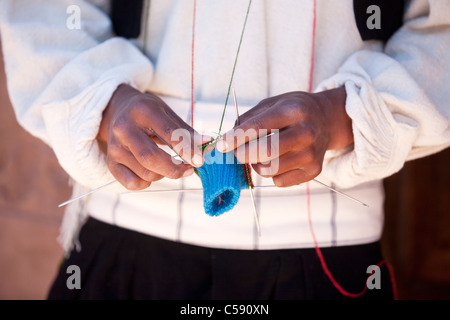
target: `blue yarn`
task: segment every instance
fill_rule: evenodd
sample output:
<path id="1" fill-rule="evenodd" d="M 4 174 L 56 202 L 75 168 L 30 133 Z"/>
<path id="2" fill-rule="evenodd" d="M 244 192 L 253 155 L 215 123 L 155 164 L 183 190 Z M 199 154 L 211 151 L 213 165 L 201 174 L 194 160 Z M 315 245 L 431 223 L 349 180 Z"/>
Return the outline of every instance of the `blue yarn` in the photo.
<path id="1" fill-rule="evenodd" d="M 205 163 L 200 167 L 196 169 L 201 179 L 203 187 L 203 196 L 205 213 L 212 216 L 217 216 L 232 209 L 238 202 L 240 195 L 240 190 L 248 188 L 248 184 L 246 180 L 242 164 L 239 163 L 235 157 L 233 151 L 226 153 L 221 153 L 213 149 L 211 152 L 204 154 Z M 219 194 L 221 198 L 219 205 Z"/>

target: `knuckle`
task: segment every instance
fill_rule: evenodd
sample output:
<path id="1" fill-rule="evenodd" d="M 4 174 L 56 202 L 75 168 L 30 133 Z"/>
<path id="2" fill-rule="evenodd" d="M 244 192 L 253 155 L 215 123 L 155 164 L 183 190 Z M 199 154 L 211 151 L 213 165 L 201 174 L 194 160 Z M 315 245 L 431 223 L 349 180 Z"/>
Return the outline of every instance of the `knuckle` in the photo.
<path id="1" fill-rule="evenodd" d="M 272 178 L 272 179 L 274 183 L 277 187 L 286 187 L 288 186 L 286 182 L 286 180 L 284 176 L 276 176 Z"/>
<path id="2" fill-rule="evenodd" d="M 322 165 L 319 163 L 315 163 L 315 164 L 311 166 L 309 171 L 312 177 L 311 178 L 311 179 L 319 175 L 322 171 Z"/>
<path id="3" fill-rule="evenodd" d="M 170 137 L 170 141 L 172 141 L 174 130 L 174 128 L 170 126 L 167 123 L 162 129 L 162 136 L 165 137 Z"/>
<path id="4" fill-rule="evenodd" d="M 108 161 L 107 165 L 110 171 L 113 175 L 126 189 L 131 190 L 140 190 L 145 188 L 149 186 L 151 182 L 145 181 L 131 174 L 126 174 L 121 167 L 122 165 L 117 163 L 113 161 Z"/>
<path id="5" fill-rule="evenodd" d="M 285 118 L 293 121 L 300 118 L 301 113 L 301 109 L 299 105 L 296 103 L 292 102 L 286 104 L 283 109 L 283 115 Z"/>
<path id="6" fill-rule="evenodd" d="M 311 148 L 309 148 L 303 153 L 302 158 L 302 162 L 308 165 L 312 165 L 316 163 L 318 161 L 317 158 L 317 157 L 313 149 Z"/>
<path id="7" fill-rule="evenodd" d="M 140 99 L 139 100 L 135 100 L 130 106 L 130 113 L 132 113 L 132 114 L 141 112 L 144 110 L 148 109 L 147 105 Z M 138 113 L 137 115 L 139 115 Z"/>
<path id="8" fill-rule="evenodd" d="M 116 170 L 116 167 L 117 163 L 112 159 L 108 156 L 107 155 L 106 162 L 107 166 L 110 172 L 114 175 Z"/>
<path id="9" fill-rule="evenodd" d="M 142 100 L 144 101 L 139 101 L 135 103 L 129 108 L 128 112 L 129 118 L 131 118 L 133 122 L 140 125 L 144 125 L 148 126 L 148 122 L 143 119 L 150 120 L 152 124 L 159 119 L 159 115 L 153 105 L 146 100 Z"/>
<path id="10" fill-rule="evenodd" d="M 150 169 L 152 167 L 153 163 L 153 159 L 155 155 L 155 152 L 151 149 L 143 149 L 138 152 L 137 157 L 138 162 L 142 164 L 146 169 Z"/>
<path id="11" fill-rule="evenodd" d="M 129 109 L 129 114 L 130 114 L 132 118 L 137 119 L 143 116 L 144 116 L 144 114 L 148 113 L 149 109 L 147 105 L 141 101 L 137 101 L 137 102 L 131 105 Z"/>
<path id="12" fill-rule="evenodd" d="M 264 129 L 264 125 L 260 118 L 258 117 L 253 117 L 250 122 L 251 128 L 255 129 L 256 130 Z"/>
<path id="13" fill-rule="evenodd" d="M 173 165 L 175 164 L 171 165 L 167 172 L 166 177 L 170 179 L 176 179 L 181 178 L 184 172 L 183 171 L 179 165 Z"/>
<path id="14" fill-rule="evenodd" d="M 145 168 L 143 168 L 141 175 L 144 180 L 148 182 L 154 181 L 155 180 L 155 176 L 154 172 L 151 171 Z"/>
<path id="15" fill-rule="evenodd" d="M 310 126 L 304 126 L 302 129 L 302 138 L 305 143 L 309 145 L 314 143 L 316 136 L 316 131 Z"/>
<path id="16" fill-rule="evenodd" d="M 149 186 L 151 182 L 145 181 L 136 177 L 134 178 L 135 177 L 131 178 L 127 178 L 121 183 L 129 190 L 141 190 Z"/>
<path id="17" fill-rule="evenodd" d="M 114 135 L 115 136 L 119 138 L 126 136 L 129 130 L 128 127 L 128 121 L 124 118 L 118 118 L 120 119 L 116 119 L 112 127 L 112 131 Z"/>
<path id="18" fill-rule="evenodd" d="M 123 150 L 121 145 L 116 143 L 111 143 L 113 144 L 108 145 L 108 152 L 107 150 L 108 158 L 111 159 L 116 159 L 120 158 L 121 153 L 122 155 Z"/>

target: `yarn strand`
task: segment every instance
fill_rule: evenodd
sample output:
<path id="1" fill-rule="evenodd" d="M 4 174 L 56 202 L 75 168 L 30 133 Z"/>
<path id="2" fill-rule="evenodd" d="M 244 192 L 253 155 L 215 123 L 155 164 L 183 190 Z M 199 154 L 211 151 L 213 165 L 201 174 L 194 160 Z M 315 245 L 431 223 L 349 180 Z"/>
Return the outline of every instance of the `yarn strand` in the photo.
<path id="1" fill-rule="evenodd" d="M 193 129 L 194 123 L 194 78 L 195 56 L 195 34 L 196 16 L 197 0 L 194 0 L 193 7 L 193 12 L 192 33 L 192 37 L 191 58 L 191 99 L 190 118 L 191 126 Z"/>
<path id="2" fill-rule="evenodd" d="M 252 0 L 249 0 L 249 1 L 245 18 L 238 46 L 237 51 L 234 62 L 230 80 L 229 83 L 225 102 L 222 114 L 218 133 L 220 137 L 226 109 L 230 94 L 232 84 L 239 55 L 241 46 L 243 39 L 250 10 L 252 2 Z"/>
<path id="3" fill-rule="evenodd" d="M 312 222 L 311 211 L 311 202 L 310 189 L 309 182 L 306 182 L 306 190 L 307 210 L 309 227 L 311 235 L 312 236 L 316 253 L 320 261 L 322 267 L 326 275 L 329 279 L 335 288 L 343 295 L 348 297 L 355 298 L 362 296 L 367 290 L 367 283 L 371 275 L 369 275 L 365 283 L 363 290 L 357 293 L 352 293 L 344 289 L 338 282 L 334 277 L 327 265 L 321 250 L 318 243 L 314 230 Z M 313 9 L 313 21 L 312 34 L 311 57 L 308 91 L 308 92 L 312 92 L 313 81 L 314 63 L 315 46 L 316 28 L 316 23 L 317 17 L 316 8 L 317 0 L 314 0 Z M 383 260 L 376 265 L 380 267 L 386 263 L 390 276 L 394 300 L 398 299 L 397 298 L 397 290 L 395 281 L 394 276 L 393 268 L 387 260 Z"/>
<path id="4" fill-rule="evenodd" d="M 310 190 L 308 182 L 306 185 L 307 202 L 307 206 L 308 220 L 311 236 L 312 236 L 316 252 L 319 259 L 322 267 L 325 273 L 334 286 L 342 295 L 347 296 L 352 298 L 356 298 L 362 296 L 366 292 L 368 287 L 367 283 L 371 276 L 375 271 L 374 269 L 372 273 L 366 280 L 365 285 L 362 291 L 356 293 L 352 293 L 344 289 L 338 282 L 334 277 L 327 265 L 322 252 L 318 244 L 313 227 L 311 215 Z M 397 290 L 394 275 L 393 269 L 390 263 L 386 260 L 383 260 L 377 264 L 378 268 L 385 264 L 388 269 L 390 277 L 394 299 L 397 300 Z"/>

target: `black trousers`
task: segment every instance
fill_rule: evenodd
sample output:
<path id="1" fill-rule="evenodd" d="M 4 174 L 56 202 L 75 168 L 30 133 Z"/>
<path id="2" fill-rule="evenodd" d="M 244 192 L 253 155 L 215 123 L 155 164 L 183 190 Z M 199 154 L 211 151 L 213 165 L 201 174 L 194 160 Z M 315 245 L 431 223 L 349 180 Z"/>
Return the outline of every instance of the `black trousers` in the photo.
<path id="1" fill-rule="evenodd" d="M 254 250 L 235 250 L 207 248 L 164 240 L 107 224 L 90 218 L 80 231 L 81 252 L 73 251 L 68 259 L 63 262 L 48 295 L 48 299 L 152 299 L 165 300 L 174 299 L 181 300 L 204 299 L 236 300 L 301 299 L 351 299 L 341 294 L 326 276 L 314 249 Z M 366 269 L 371 265 L 377 265 L 382 259 L 379 242 L 365 245 L 323 248 L 322 251 L 327 264 L 334 277 L 344 289 L 350 292 L 358 292 L 362 291 L 369 276 Z M 391 280 L 388 268 L 382 266 L 379 271 L 381 288 L 368 289 L 359 299 L 393 299 Z M 74 288 L 66 283 L 72 281 L 75 274 L 69 266 L 79 266 L 80 289 Z"/>

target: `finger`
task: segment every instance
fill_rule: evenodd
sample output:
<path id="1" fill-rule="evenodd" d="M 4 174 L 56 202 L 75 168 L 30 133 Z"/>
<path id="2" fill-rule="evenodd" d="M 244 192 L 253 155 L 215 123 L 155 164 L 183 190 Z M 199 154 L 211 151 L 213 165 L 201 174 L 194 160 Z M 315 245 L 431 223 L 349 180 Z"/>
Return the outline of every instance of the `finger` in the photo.
<path id="1" fill-rule="evenodd" d="M 151 129 L 149 134 L 156 133 L 158 138 L 170 147 L 186 161 L 195 166 L 200 166 L 204 163 L 201 151 L 201 147 L 202 141 L 211 141 L 198 133 L 184 121 L 158 97 L 149 95 L 149 99 L 145 102 L 153 107 L 144 106 L 140 108 L 136 108 L 138 114 L 135 115 L 139 125 L 143 128 Z"/>
<path id="2" fill-rule="evenodd" d="M 259 113 L 245 121 L 231 130 L 224 134 L 222 138 L 217 142 L 217 147 L 220 152 L 227 152 L 236 148 L 248 142 L 270 133 L 275 129 L 282 129 L 292 125 L 302 119 L 298 106 L 291 103 L 280 102 L 275 104 L 274 104 L 272 108 L 268 108 L 266 111 Z"/>
<path id="3" fill-rule="evenodd" d="M 200 145 L 202 145 L 210 142 L 214 140 L 214 138 L 208 135 L 201 134 L 197 134 L 200 136 L 196 138 L 198 138 L 200 142 Z M 167 145 L 166 141 L 162 141 L 158 136 L 156 136 L 154 131 L 150 129 L 149 134 L 155 142 L 156 143 L 160 145 Z"/>
<path id="4" fill-rule="evenodd" d="M 192 142 L 191 138 L 190 133 L 180 128 L 173 132 L 171 141 L 172 145 L 163 139 L 156 131 L 152 130 L 149 131 L 149 135 L 151 136 L 155 143 L 162 145 L 167 146 L 177 155 L 182 158 L 185 162 L 197 167 L 202 165 L 204 161 L 202 154 L 204 150 L 202 146 L 214 140 L 214 138 L 205 135 L 201 135 L 195 134 Z M 177 144 L 173 142 L 178 139 L 179 143 Z"/>
<path id="5" fill-rule="evenodd" d="M 150 182 L 158 181 L 164 177 L 142 166 L 135 158 L 132 153 L 119 144 L 114 144 L 109 146 L 108 153 L 108 159 L 114 163 L 121 164 L 126 167 L 141 179 Z"/>
<path id="6" fill-rule="evenodd" d="M 131 190 L 141 190 L 146 188 L 150 186 L 151 182 L 144 180 L 140 178 L 133 172 L 128 168 L 122 164 L 112 161 L 108 163 L 108 167 L 111 173 L 126 189 Z"/>
<path id="7" fill-rule="evenodd" d="M 320 173 L 321 167 L 321 162 L 317 161 L 314 152 L 310 149 L 305 150 L 289 152 L 283 155 L 275 161 L 271 161 L 265 164 L 261 163 L 253 164 L 252 166 L 256 172 L 260 175 L 264 177 L 273 177 L 293 170 L 300 169 L 313 173 L 317 169 Z"/>
<path id="8" fill-rule="evenodd" d="M 296 169 L 274 176 L 273 179 L 274 184 L 278 187 L 288 187 L 300 184 L 311 180 L 317 176 L 320 172 L 320 171 L 305 169 Z"/>
<path id="9" fill-rule="evenodd" d="M 274 132 L 270 135 L 262 136 L 258 138 L 240 146 L 236 149 L 234 153 L 237 160 L 242 163 L 253 163 L 266 162 L 277 158 L 286 152 L 287 147 L 285 146 L 286 142 L 284 141 L 280 141 L 280 136 L 283 134 L 279 132 Z"/>
<path id="10" fill-rule="evenodd" d="M 277 97 L 271 97 L 261 101 L 255 106 L 239 116 L 239 122 L 242 123 L 259 114 L 266 111 L 274 105 L 278 99 Z"/>
<path id="11" fill-rule="evenodd" d="M 165 177 L 173 179 L 177 179 L 192 174 L 193 170 L 192 166 L 180 162 L 175 163 L 173 158 L 167 153 L 157 146 L 155 142 L 142 130 L 133 130 L 121 137 L 122 141 L 121 142 L 128 148 L 140 165 L 149 170 Z"/>
<path id="12" fill-rule="evenodd" d="M 202 165 L 204 161 L 203 156 L 203 150 L 202 145 L 209 142 L 214 139 L 211 137 L 198 134 L 194 131 L 193 135 L 191 131 L 184 128 L 179 128 L 173 131 L 170 144 L 172 149 L 176 153 L 181 157 L 187 162 L 194 166 L 198 167 Z"/>
<path id="13" fill-rule="evenodd" d="M 264 163 L 275 159 L 285 154 L 290 152 L 303 150 L 312 144 L 315 140 L 313 131 L 306 127 L 307 126 L 298 125 L 289 127 L 281 131 L 276 130 L 272 130 L 272 134 L 264 136 L 258 138 L 238 147 L 235 152 L 235 155 L 238 161 L 242 163 Z"/>

